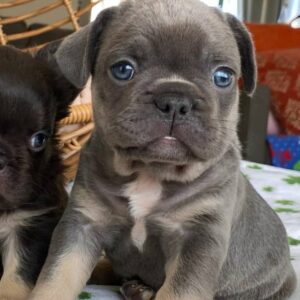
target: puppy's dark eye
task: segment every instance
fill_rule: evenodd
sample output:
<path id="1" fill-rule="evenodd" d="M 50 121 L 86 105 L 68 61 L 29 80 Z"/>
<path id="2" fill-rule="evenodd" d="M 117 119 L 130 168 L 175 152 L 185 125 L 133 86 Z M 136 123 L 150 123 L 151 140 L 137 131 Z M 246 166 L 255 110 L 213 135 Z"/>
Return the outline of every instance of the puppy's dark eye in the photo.
<path id="1" fill-rule="evenodd" d="M 115 64 L 111 67 L 111 72 L 115 79 L 122 81 L 128 81 L 132 79 L 134 74 L 134 68 L 129 62 L 125 61 L 122 61 Z"/>
<path id="2" fill-rule="evenodd" d="M 44 149 L 46 145 L 48 138 L 47 134 L 43 131 L 39 131 L 31 136 L 29 145 L 32 151 L 38 152 Z"/>
<path id="3" fill-rule="evenodd" d="M 220 88 L 225 88 L 230 86 L 233 80 L 233 73 L 230 69 L 222 67 L 216 70 L 213 75 L 213 81 L 216 86 Z"/>

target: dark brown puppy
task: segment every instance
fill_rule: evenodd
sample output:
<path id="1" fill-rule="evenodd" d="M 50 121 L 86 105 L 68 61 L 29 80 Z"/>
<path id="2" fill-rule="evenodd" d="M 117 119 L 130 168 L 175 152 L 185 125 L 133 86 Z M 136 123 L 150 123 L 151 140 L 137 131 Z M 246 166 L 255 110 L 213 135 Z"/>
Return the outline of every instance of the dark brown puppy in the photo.
<path id="1" fill-rule="evenodd" d="M 91 72 L 93 77 L 92 83 L 94 116 L 96 125 L 91 141 L 83 152 L 78 174 L 68 207 L 55 232 L 48 257 L 31 300 L 75 299 L 88 278 L 102 250 L 106 251 L 116 273 L 126 279 L 137 278 L 156 291 L 156 300 L 209 300 L 213 299 L 242 300 L 284 299 L 292 293 L 295 285 L 295 276 L 291 265 L 286 233 L 281 221 L 240 172 L 240 148 L 237 133 L 239 93 L 238 78 L 243 78 L 245 91 L 250 94 L 254 91 L 256 79 L 255 59 L 251 39 L 246 29 L 236 18 L 209 7 L 197 0 L 127 0 L 117 7 L 103 11 L 94 23 L 63 41 L 55 54 L 55 58 L 68 79 L 79 87 L 83 86 Z M 140 295 L 135 292 L 141 287 L 137 283 L 123 288 L 128 299 L 149 296 L 149 290 L 143 289 Z"/>
<path id="2" fill-rule="evenodd" d="M 52 70 L 39 58 L 34 58 L 29 55 L 10 47 L 2 46 L 0 50 L 0 249 L 0 263 L 1 267 L 0 300 L 20 300 L 27 299 L 29 293 L 35 282 L 46 257 L 50 240 L 53 230 L 62 214 L 67 198 L 63 185 L 62 170 L 62 164 L 58 153 L 56 135 L 56 122 L 67 115 L 70 102 L 74 99 L 78 91 L 57 71 Z M 38 56 L 43 57 L 42 52 Z"/>

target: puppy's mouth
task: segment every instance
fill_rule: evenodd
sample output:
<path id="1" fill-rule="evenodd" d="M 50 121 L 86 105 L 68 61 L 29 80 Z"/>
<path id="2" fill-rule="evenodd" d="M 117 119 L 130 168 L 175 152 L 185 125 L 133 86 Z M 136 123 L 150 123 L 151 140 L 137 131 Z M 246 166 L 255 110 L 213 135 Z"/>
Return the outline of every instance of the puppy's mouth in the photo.
<path id="1" fill-rule="evenodd" d="M 178 165 L 182 165 L 187 163 L 193 160 L 193 156 L 186 145 L 177 138 L 173 136 L 162 136 L 150 142 L 143 146 L 137 147 L 118 148 L 119 152 L 129 158 L 135 160 L 139 160 L 148 163 L 154 162 L 167 163 Z"/>

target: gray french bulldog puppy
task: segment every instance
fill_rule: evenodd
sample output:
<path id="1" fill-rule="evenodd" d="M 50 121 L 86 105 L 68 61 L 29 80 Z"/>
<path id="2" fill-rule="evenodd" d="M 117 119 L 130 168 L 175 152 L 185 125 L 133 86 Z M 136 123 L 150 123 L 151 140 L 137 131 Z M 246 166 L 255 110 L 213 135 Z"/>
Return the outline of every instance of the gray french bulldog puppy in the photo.
<path id="1" fill-rule="evenodd" d="M 67 209 L 53 236 L 48 258 L 30 300 L 60 299 L 67 300 L 75 299 L 87 281 L 101 253 L 105 251 L 116 273 L 121 277 L 129 280 L 136 278 L 151 289 L 130 282 L 121 289 L 126 299 L 188 300 L 233 299 L 239 300 L 264 299 L 285 299 L 293 292 L 296 282 L 290 259 L 286 232 L 279 218 L 253 188 L 239 170 L 240 147 L 237 135 L 239 91 L 238 80 L 243 79 L 245 91 L 249 94 L 254 92 L 256 77 L 255 59 L 251 39 L 245 27 L 234 17 L 207 6 L 197 0 L 127 0 L 119 6 L 104 10 L 94 22 L 63 41 L 54 54 L 55 60 L 68 79 L 78 87 L 83 87 L 91 73 L 95 128 L 92 138 L 82 153 L 79 170 Z"/>

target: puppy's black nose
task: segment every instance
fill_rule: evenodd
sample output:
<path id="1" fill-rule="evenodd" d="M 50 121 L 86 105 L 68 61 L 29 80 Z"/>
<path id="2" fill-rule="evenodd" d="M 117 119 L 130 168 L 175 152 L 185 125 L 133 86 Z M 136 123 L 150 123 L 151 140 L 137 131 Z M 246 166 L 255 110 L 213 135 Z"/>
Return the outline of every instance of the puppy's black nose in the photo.
<path id="1" fill-rule="evenodd" d="M 164 95 L 159 97 L 159 96 L 154 99 L 155 107 L 156 105 L 157 109 L 167 115 L 172 115 L 173 117 L 174 113 L 175 113 L 182 116 L 187 115 L 191 112 L 192 108 L 192 104 L 190 100 L 186 97 L 177 95 Z"/>

